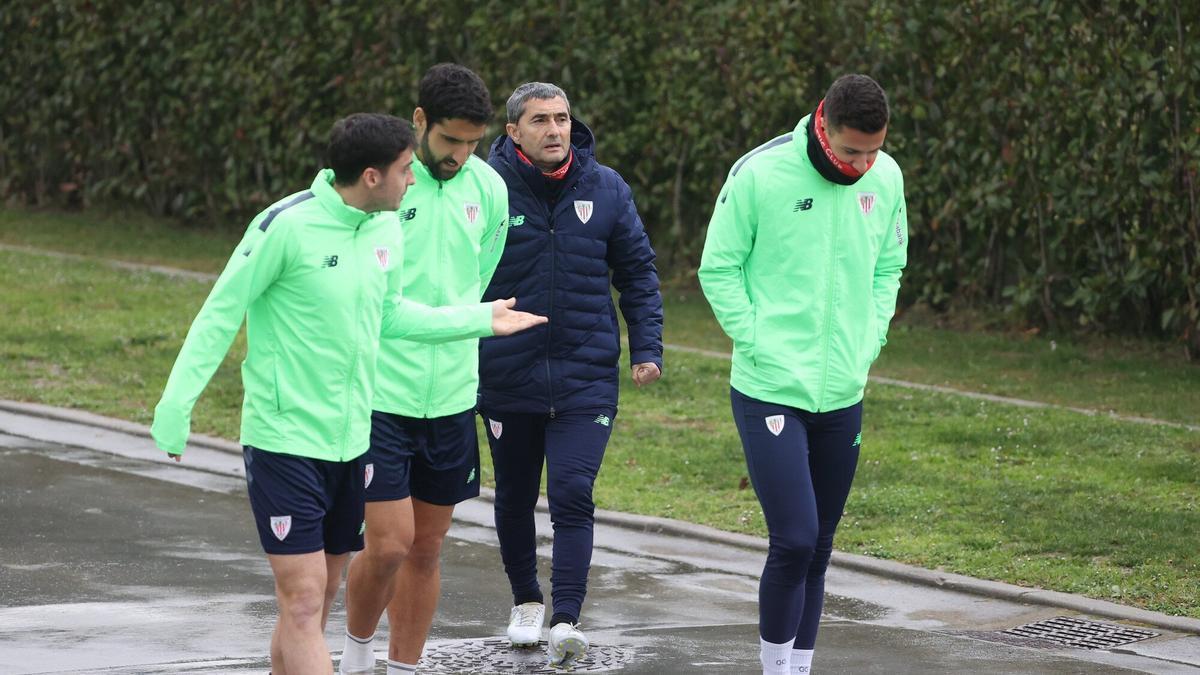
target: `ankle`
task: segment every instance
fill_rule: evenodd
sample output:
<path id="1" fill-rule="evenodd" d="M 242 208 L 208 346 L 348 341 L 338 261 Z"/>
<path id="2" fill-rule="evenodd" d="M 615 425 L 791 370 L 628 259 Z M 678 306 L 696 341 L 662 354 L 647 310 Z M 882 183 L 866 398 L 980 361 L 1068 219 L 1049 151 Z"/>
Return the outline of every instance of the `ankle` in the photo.
<path id="1" fill-rule="evenodd" d="M 555 612 L 552 617 L 550 623 L 551 628 L 561 623 L 568 623 L 574 625 L 578 624 L 578 618 L 569 614 L 561 612 Z"/>

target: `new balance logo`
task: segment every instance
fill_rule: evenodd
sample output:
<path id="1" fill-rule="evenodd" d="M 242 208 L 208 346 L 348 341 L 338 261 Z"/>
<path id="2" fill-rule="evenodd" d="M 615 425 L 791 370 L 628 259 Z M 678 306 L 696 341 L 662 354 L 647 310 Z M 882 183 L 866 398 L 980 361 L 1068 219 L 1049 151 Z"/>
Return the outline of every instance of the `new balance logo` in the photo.
<path id="1" fill-rule="evenodd" d="M 471 484 L 475 480 L 476 476 L 476 469 L 472 468 L 466 481 L 467 484 Z"/>
<path id="2" fill-rule="evenodd" d="M 416 208 L 409 208 L 411 209 L 402 210 L 398 212 L 399 219 L 403 222 L 404 221 L 408 221 L 414 219 L 416 215 Z"/>
<path id="3" fill-rule="evenodd" d="M 519 215 L 508 218 L 508 224 L 510 228 L 515 227 L 522 226 L 525 222 L 525 215 Z"/>
<path id="4" fill-rule="evenodd" d="M 599 424 L 606 427 L 610 427 L 611 421 L 609 417 L 605 415 L 600 415 L 593 419 L 594 423 Z"/>
<path id="5" fill-rule="evenodd" d="M 862 438 L 861 433 L 857 433 L 853 443 L 851 444 L 854 446 L 861 446 L 861 444 Z"/>
<path id="6" fill-rule="evenodd" d="M 798 199 L 794 204 L 792 210 L 794 212 L 811 210 L 813 203 L 813 198 L 806 198 L 804 199 Z"/>
<path id="7" fill-rule="evenodd" d="M 338 255 L 329 255 L 331 256 L 326 256 L 323 260 L 321 267 L 325 268 L 336 267 L 338 263 Z"/>

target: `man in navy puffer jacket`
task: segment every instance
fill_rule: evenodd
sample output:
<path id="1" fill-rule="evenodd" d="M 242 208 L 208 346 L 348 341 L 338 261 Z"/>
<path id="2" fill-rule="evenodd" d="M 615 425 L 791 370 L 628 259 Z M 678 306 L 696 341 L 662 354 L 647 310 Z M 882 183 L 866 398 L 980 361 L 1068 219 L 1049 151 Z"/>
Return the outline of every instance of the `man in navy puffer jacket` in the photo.
<path id="1" fill-rule="evenodd" d="M 484 299 L 516 297 L 518 310 L 549 316 L 549 323 L 518 335 L 483 339 L 480 344 L 480 412 L 485 417 L 496 476 L 495 518 L 503 562 L 515 596 L 507 634 L 514 645 L 537 645 L 544 618 L 543 596 L 538 583 L 534 517 L 543 461 L 547 468 L 547 493 L 554 534 L 551 584 L 553 604 L 548 650 L 552 663 L 566 664 L 587 649 L 587 641 L 578 626 L 592 552 L 594 508 L 592 490 L 617 411 L 621 338 L 609 282 L 620 293 L 619 305 L 627 324 L 633 381 L 639 386 L 655 381 L 661 375 L 663 310 L 653 252 L 638 215 L 629 186 L 614 170 L 595 161 L 591 129 L 571 117 L 567 95 L 554 84 L 528 83 L 517 88 L 507 102 L 507 134 L 494 141 L 488 161 L 508 185 L 510 216 L 507 244 Z"/>

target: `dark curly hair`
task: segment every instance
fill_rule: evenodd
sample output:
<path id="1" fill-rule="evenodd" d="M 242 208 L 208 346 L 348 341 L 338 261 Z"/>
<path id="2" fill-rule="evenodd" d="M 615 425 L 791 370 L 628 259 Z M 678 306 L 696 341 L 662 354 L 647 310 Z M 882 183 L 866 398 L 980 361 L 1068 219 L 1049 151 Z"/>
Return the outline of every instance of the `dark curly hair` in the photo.
<path id="1" fill-rule="evenodd" d="M 494 116 L 489 91 L 477 74 L 462 65 L 450 63 L 441 63 L 430 68 L 421 79 L 419 86 L 418 105 L 424 112 L 429 126 L 447 119 L 463 119 L 476 124 L 487 124 Z"/>
<path id="2" fill-rule="evenodd" d="M 407 149 L 415 147 L 416 143 L 414 132 L 410 123 L 395 116 L 379 113 L 355 113 L 336 121 L 332 128 L 327 149 L 328 164 L 334 170 L 336 183 L 340 185 L 351 185 L 357 182 L 365 169 L 369 167 L 384 171 Z"/>
<path id="3" fill-rule="evenodd" d="M 840 77 L 832 84 L 825 96 L 823 112 L 826 124 L 836 130 L 845 126 L 871 135 L 887 127 L 890 116 L 890 112 L 886 94 L 880 85 L 871 77 L 860 74 L 848 74 Z"/>

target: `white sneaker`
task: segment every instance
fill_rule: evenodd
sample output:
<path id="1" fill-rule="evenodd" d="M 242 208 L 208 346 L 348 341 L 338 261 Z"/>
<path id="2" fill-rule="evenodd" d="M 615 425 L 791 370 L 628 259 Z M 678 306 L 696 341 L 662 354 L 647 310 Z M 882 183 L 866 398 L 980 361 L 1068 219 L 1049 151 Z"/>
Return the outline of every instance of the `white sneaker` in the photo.
<path id="1" fill-rule="evenodd" d="M 537 602 L 528 602 L 512 607 L 510 614 L 510 619 L 507 629 L 507 636 L 513 646 L 524 647 L 537 646 L 540 640 L 545 610 L 544 604 Z"/>
<path id="2" fill-rule="evenodd" d="M 578 628 L 578 624 L 572 624 L 564 622 L 558 624 L 551 628 L 549 635 L 547 651 L 550 665 L 559 666 L 568 665 L 585 653 L 589 646 L 589 642 L 585 636 Z"/>

